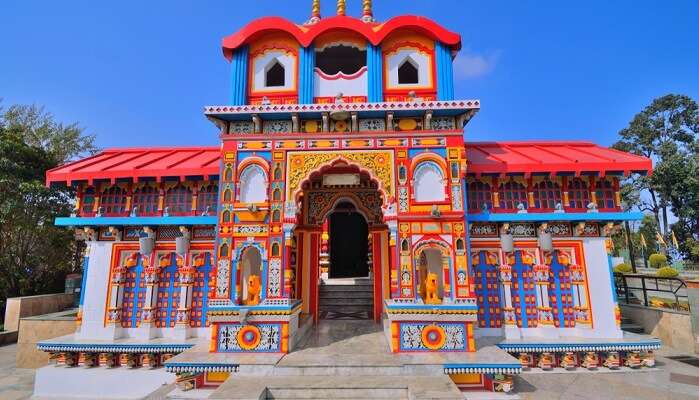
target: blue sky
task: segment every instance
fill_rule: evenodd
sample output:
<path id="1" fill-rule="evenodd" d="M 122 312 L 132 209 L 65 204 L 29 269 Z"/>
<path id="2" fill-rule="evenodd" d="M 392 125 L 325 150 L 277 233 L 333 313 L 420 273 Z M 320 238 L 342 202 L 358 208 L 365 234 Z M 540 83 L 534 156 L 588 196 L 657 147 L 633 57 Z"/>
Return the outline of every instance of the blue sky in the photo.
<path id="1" fill-rule="evenodd" d="M 629 120 L 655 97 L 670 93 L 683 93 L 699 99 L 699 2 L 692 0 L 652 1 L 551 1 L 375 0 L 375 15 L 380 21 L 399 14 L 424 14 L 463 36 L 463 49 L 456 62 L 456 97 L 482 100 L 482 109 L 466 128 L 467 140 L 585 139 L 609 146 Z M 63 122 L 78 122 L 97 136 L 100 147 L 217 144 L 217 130 L 202 115 L 203 106 L 228 103 L 229 65 L 220 52 L 220 40 L 256 17 L 279 14 L 299 23 L 308 18 L 311 0 L 145 1 L 57 1 L 3 0 L 0 4 L 0 96 L 5 106 L 16 103 L 36 103 L 44 106 Z M 361 0 L 348 0 L 348 14 L 360 15 Z M 324 16 L 334 14 L 335 1 L 322 0 Z"/>

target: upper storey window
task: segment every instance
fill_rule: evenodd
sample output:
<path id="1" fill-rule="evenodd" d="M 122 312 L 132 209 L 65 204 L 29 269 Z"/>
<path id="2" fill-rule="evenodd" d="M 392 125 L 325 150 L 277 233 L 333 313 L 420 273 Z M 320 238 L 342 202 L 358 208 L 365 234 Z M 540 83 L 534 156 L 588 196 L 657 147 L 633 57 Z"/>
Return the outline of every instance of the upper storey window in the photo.
<path id="1" fill-rule="evenodd" d="M 278 60 L 274 59 L 267 69 L 265 77 L 265 87 L 281 87 L 285 86 L 285 68 Z"/>
<path id="2" fill-rule="evenodd" d="M 416 168 L 413 176 L 414 180 L 414 197 L 416 202 L 445 201 L 445 192 L 444 188 L 445 184 L 444 174 L 441 168 L 436 163 L 429 161 L 420 163 Z"/>
<path id="3" fill-rule="evenodd" d="M 406 58 L 398 69 L 398 83 L 402 85 L 405 84 L 419 84 L 419 79 L 418 66 L 410 57 Z"/>
<path id="4" fill-rule="evenodd" d="M 239 201 L 243 203 L 261 203 L 267 201 L 267 196 L 268 184 L 266 175 L 262 168 L 258 165 L 249 165 L 240 173 L 240 194 Z"/>
<path id="5" fill-rule="evenodd" d="M 366 66 L 367 54 L 366 50 L 362 50 L 356 47 L 341 44 L 327 47 L 316 53 L 316 68 L 326 75 L 332 76 L 341 73 L 345 75 L 354 75 Z"/>

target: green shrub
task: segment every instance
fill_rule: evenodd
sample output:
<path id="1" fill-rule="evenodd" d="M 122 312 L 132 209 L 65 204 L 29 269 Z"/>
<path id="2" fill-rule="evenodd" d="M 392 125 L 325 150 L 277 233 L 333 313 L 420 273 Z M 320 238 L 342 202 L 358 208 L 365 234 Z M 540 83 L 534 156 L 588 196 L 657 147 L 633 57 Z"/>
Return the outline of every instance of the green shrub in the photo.
<path id="1" fill-rule="evenodd" d="M 614 267 L 614 272 L 619 273 L 628 273 L 632 272 L 632 268 L 630 264 L 628 263 L 620 263 Z"/>
<path id="2" fill-rule="evenodd" d="M 651 268 L 661 268 L 667 265 L 667 258 L 664 254 L 654 253 L 656 254 L 651 254 L 648 259 Z"/>
<path id="3" fill-rule="evenodd" d="M 679 274 L 677 270 L 669 266 L 666 266 L 659 269 L 658 270 L 656 274 L 659 277 L 668 278 L 677 277 Z"/>

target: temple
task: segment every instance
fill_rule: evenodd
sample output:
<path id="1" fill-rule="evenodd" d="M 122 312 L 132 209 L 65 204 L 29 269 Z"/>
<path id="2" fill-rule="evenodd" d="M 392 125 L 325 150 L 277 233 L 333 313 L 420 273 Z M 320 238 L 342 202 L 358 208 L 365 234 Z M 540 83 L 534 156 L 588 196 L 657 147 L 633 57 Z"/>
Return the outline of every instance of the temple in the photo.
<path id="1" fill-rule="evenodd" d="M 461 36 L 422 16 L 401 16 L 377 23 L 366 0 L 358 18 L 346 15 L 345 1 L 339 0 L 335 16 L 323 18 L 316 0 L 310 20 L 300 25 L 275 16 L 257 19 L 221 41 L 224 59 L 231 64 L 229 103 L 204 107 L 204 115 L 219 131 L 220 146 L 109 149 L 47 172 L 47 185 L 68 185 L 78 192 L 74 214 L 56 219 L 57 225 L 73 228 L 86 244 L 78 326 L 75 334 L 39 343 L 55 363 L 38 370 L 35 396 L 102 395 L 106 388 L 124 398 L 142 398 L 165 382 L 179 382 L 178 394 L 188 390 L 192 398 L 267 398 L 274 389 L 287 394 L 310 377 L 336 388 L 353 376 L 370 375 L 385 398 L 417 398 L 436 383 L 459 399 L 473 392 L 510 392 L 514 375 L 528 369 L 612 369 L 651 366 L 659 340 L 622 332 L 612 275 L 609 237 L 626 221 L 643 217 L 621 209 L 619 181 L 632 174 L 649 174 L 652 160 L 585 142 L 465 142 L 464 128 L 482 107 L 478 99 L 455 99 L 452 64 L 461 46 Z M 345 342 L 332 343 L 338 328 L 353 351 L 331 353 Z M 362 397 L 348 387 L 344 397 Z M 380 377 L 391 377 L 390 391 Z"/>

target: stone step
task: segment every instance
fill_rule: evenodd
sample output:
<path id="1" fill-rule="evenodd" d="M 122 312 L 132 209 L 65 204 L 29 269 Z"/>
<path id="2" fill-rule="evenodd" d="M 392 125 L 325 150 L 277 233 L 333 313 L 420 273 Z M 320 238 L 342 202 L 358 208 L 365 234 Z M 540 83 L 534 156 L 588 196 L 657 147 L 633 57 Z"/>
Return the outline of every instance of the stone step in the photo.
<path id="1" fill-rule="evenodd" d="M 355 284 L 353 285 L 320 285 L 320 292 L 345 291 L 359 292 L 364 291 L 373 291 L 374 287 L 373 284 Z"/>
<path id="2" fill-rule="evenodd" d="M 335 298 L 329 298 L 320 296 L 320 306 L 370 306 L 374 304 L 374 299 L 372 298 L 361 297 Z"/>
<path id="3" fill-rule="evenodd" d="M 645 329 L 641 326 L 636 324 L 625 324 L 621 323 L 621 329 L 624 331 L 635 333 L 643 334 Z"/>
<path id="4" fill-rule="evenodd" d="M 345 290 L 341 291 L 329 291 L 320 293 L 320 299 L 334 299 L 357 298 L 366 298 L 373 299 L 374 295 L 373 291 L 354 291 Z"/>
<path id="5" fill-rule="evenodd" d="M 321 389 L 286 388 L 282 389 L 267 389 L 267 399 L 272 399 L 276 400 L 281 399 L 341 399 L 387 399 L 408 400 L 407 390 L 398 388 L 368 388 L 364 389 L 360 388 L 329 388 Z"/>
<path id="6" fill-rule="evenodd" d="M 322 311 L 342 313 L 351 313 L 369 311 L 373 311 L 373 304 L 367 305 L 328 305 L 320 303 L 319 306 L 319 310 Z"/>

